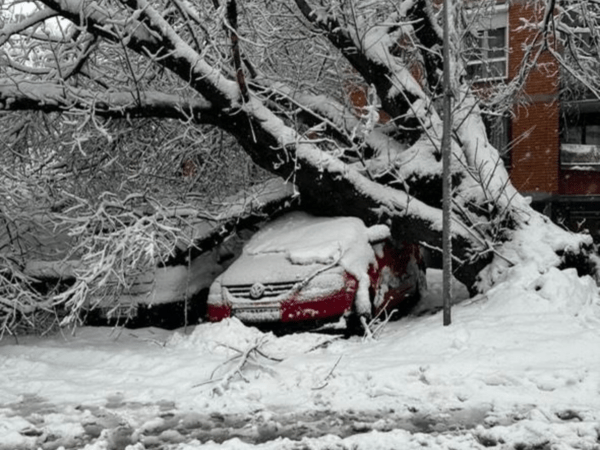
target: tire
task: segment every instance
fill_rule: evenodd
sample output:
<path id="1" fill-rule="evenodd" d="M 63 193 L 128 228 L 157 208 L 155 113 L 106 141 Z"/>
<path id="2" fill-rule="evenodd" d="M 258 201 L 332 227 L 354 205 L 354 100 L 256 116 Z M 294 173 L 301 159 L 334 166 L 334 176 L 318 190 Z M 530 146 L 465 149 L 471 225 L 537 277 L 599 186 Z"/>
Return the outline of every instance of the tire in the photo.
<path id="1" fill-rule="evenodd" d="M 357 336 L 363 336 L 365 333 L 365 331 L 360 319 L 361 319 L 361 315 L 353 312 L 346 318 L 346 328 L 345 335 L 346 337 Z M 370 317 L 366 316 L 364 316 L 367 320 L 367 324 L 370 320 Z"/>

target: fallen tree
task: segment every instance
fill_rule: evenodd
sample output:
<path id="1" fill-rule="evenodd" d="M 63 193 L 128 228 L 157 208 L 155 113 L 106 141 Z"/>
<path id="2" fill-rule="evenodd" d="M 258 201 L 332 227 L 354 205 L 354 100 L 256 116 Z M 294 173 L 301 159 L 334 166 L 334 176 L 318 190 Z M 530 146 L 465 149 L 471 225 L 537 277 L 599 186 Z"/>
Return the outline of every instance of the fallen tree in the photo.
<path id="1" fill-rule="evenodd" d="M 56 142 L 52 151 L 40 152 L 47 158 L 80 152 L 91 160 L 97 149 L 94 137 L 118 146 L 118 127 L 135 127 L 140 120 L 178 121 L 186 132 L 213 127 L 232 135 L 256 165 L 296 186 L 301 208 L 320 214 L 358 216 L 368 224 L 386 223 L 397 239 L 421 243 L 434 253 L 442 247 L 441 191 L 441 31 L 437 6 L 427 0 L 383 3 L 335 2 L 326 7 L 306 0 L 237 3 L 233 0 L 197 7 L 185 1 L 105 0 L 101 2 L 42 0 L 27 14 L 18 15 L 8 8 L 4 27 L 0 32 L 4 64 L 0 74 L 0 107 L 8 137 L 5 149 L 40 155 L 24 143 L 16 119 L 22 111 L 41 111 L 44 115 L 61 118 L 56 136 L 71 125 L 75 137 L 66 142 Z M 455 276 L 474 293 L 492 287 L 510 267 L 534 261 L 541 273 L 553 266 L 577 266 L 581 274 L 594 272 L 591 237 L 562 230 L 531 208 L 527 200 L 514 189 L 496 149 L 488 142 L 477 96 L 465 72 L 459 50 L 464 44 L 458 19 L 452 33 L 454 96 L 452 135 L 453 224 L 452 233 Z M 60 298 L 70 301 L 88 292 L 84 288 Z M 98 206 L 102 203 L 78 197 L 74 203 Z M 156 153 L 168 160 L 170 148 L 157 146 Z M 60 212 L 77 220 L 76 206 Z M 59 196 L 68 196 L 68 186 L 62 183 Z M 102 160 L 91 167 L 102 170 L 108 162 Z M 173 256 L 176 245 L 162 249 Z M 78 228 L 79 237 L 91 230 Z M 365 101 L 350 100 L 362 95 Z"/>

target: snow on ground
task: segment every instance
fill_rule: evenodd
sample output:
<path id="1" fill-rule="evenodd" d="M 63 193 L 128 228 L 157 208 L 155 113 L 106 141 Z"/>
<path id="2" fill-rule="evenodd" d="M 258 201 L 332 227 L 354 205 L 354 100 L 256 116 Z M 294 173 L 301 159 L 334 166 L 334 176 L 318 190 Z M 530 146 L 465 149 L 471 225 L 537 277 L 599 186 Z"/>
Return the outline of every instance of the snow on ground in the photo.
<path id="1" fill-rule="evenodd" d="M 540 277 L 532 266 L 509 272 L 506 281 L 483 296 L 454 305 L 452 326 L 443 328 L 441 314 L 429 312 L 440 302 L 440 272 L 428 270 L 430 292 L 416 311 L 422 313 L 387 325 L 375 340 L 345 339 L 330 334 L 302 333 L 278 337 L 244 326 L 234 319 L 172 332 L 153 328 L 136 330 L 85 327 L 73 333 L 43 338 L 4 339 L 0 345 L 0 449 L 61 449 L 111 450 L 178 449 L 422 449 L 600 449 L 600 303 L 592 280 L 577 278 L 574 272 L 552 269 Z M 465 300 L 467 292 L 457 286 L 456 299 Z M 244 352 L 250 355 L 246 365 L 240 366 Z"/>

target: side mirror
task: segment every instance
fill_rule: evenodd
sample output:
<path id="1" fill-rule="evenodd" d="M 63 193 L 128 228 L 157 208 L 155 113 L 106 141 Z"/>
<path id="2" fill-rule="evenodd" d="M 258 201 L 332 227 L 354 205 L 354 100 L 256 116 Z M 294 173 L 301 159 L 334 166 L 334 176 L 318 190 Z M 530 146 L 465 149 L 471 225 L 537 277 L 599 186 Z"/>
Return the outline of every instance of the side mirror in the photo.
<path id="1" fill-rule="evenodd" d="M 367 230 L 367 236 L 369 243 L 374 244 L 378 243 L 390 238 L 391 234 L 389 227 L 387 225 L 380 224 L 369 227 Z"/>

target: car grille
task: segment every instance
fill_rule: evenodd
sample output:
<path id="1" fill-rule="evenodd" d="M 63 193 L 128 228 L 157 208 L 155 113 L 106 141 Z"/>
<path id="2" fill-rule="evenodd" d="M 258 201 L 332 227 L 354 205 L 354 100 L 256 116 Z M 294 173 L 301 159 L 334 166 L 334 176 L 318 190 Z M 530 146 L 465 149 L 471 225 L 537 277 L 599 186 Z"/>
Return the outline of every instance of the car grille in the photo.
<path id="1" fill-rule="evenodd" d="M 279 282 L 263 284 L 264 288 L 263 294 L 258 298 L 253 298 L 250 294 L 253 284 L 235 285 L 226 286 L 226 288 L 233 297 L 249 300 L 256 300 L 267 299 L 277 297 L 292 290 L 297 283 L 292 281 L 290 282 Z"/>

